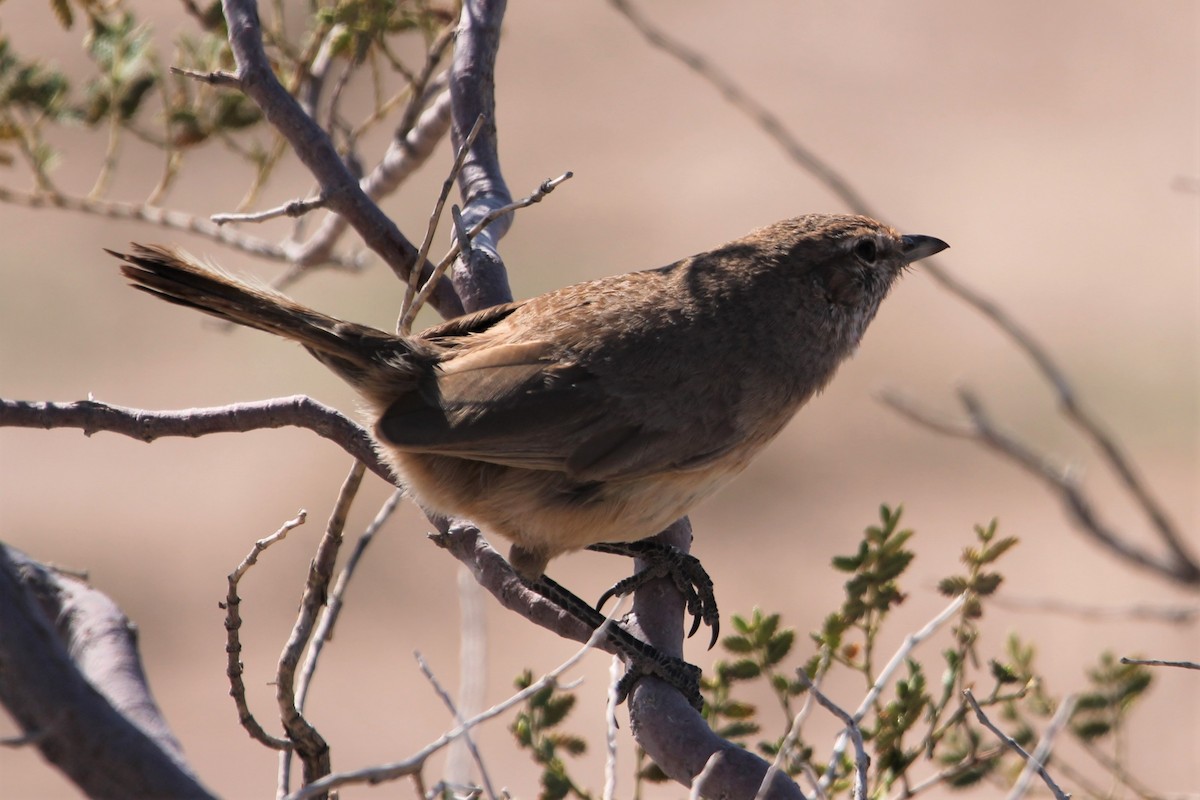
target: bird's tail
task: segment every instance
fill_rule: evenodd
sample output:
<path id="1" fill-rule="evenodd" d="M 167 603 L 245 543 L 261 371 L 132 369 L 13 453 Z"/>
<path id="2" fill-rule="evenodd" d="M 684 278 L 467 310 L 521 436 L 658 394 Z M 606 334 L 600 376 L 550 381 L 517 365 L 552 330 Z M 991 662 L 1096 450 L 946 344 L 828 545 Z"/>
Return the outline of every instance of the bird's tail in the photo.
<path id="1" fill-rule="evenodd" d="M 268 332 L 300 343 L 317 358 L 360 392 L 368 401 L 385 400 L 406 383 L 409 387 L 420 376 L 422 359 L 409 340 L 366 326 L 339 320 L 306 307 L 274 291 L 249 285 L 195 261 L 185 253 L 169 247 L 134 244 L 130 254 L 107 251 L 123 261 L 121 271 L 136 288 L 176 304 L 196 309 L 230 322 Z"/>

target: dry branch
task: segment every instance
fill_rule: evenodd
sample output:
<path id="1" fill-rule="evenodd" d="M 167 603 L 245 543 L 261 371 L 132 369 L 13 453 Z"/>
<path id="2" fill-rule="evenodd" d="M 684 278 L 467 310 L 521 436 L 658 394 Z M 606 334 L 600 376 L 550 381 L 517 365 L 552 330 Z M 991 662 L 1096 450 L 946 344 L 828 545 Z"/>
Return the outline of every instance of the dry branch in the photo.
<path id="1" fill-rule="evenodd" d="M 39 564 L 18 551 L 0 543 L 0 681 L 0 700 L 17 722 L 28 741 L 90 797 L 151 797 L 212 798 L 188 766 L 179 744 L 170 731 L 150 693 L 137 650 L 135 628 L 108 597 L 78 579 Z"/>

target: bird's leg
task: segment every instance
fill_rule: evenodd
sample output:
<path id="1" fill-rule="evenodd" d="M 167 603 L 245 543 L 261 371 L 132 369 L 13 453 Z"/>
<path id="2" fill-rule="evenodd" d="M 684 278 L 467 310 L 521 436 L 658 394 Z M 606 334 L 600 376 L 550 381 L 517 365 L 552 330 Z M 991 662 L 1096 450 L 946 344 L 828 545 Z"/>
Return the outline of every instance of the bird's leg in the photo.
<path id="1" fill-rule="evenodd" d="M 599 611 L 610 598 L 629 594 L 655 578 L 669 577 L 686 601 L 687 609 L 694 619 L 688 637 L 696 633 L 702 622 L 711 628 L 710 650 L 715 645 L 719 634 L 719 616 L 712 580 L 698 559 L 669 544 L 653 539 L 631 542 L 590 544 L 587 549 L 598 552 L 622 555 L 643 560 L 648 566 L 614 585 L 602 595 L 596 607 Z"/>
<path id="2" fill-rule="evenodd" d="M 701 669 L 681 659 L 667 655 L 631 634 L 614 621 L 607 629 L 607 637 L 619 654 L 627 663 L 627 671 L 617 685 L 617 702 L 623 702 L 638 679 L 648 675 L 660 678 L 682 693 L 698 711 L 702 708 L 703 702 L 699 689 Z M 590 605 L 543 574 L 535 580 L 522 580 L 529 588 L 552 602 L 594 630 L 603 624 L 606 618 Z"/>

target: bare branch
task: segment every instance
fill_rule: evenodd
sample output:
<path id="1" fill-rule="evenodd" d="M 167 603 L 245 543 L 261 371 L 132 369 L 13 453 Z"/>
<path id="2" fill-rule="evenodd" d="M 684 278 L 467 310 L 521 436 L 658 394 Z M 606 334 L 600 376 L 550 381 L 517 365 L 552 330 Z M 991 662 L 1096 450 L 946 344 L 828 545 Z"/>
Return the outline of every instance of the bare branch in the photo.
<path id="1" fill-rule="evenodd" d="M 502 555 L 490 546 L 477 527 L 467 521 L 433 518 L 439 532 L 429 536 L 432 541 L 448 551 L 471 571 L 476 581 L 505 607 L 532 622 L 562 637 L 581 642 L 588 640 L 592 633 L 585 624 L 525 586 Z M 596 646 L 608 652 L 612 652 L 606 640 Z"/>
<path id="2" fill-rule="evenodd" d="M 967 286 L 937 265 L 926 261 L 924 267 L 946 289 L 991 321 L 1013 341 L 1029 358 L 1057 393 L 1060 412 L 1092 442 L 1150 522 L 1153 529 L 1172 554 L 1169 577 L 1186 584 L 1200 584 L 1200 565 L 1185 545 L 1180 534 L 1161 506 L 1138 476 L 1131 461 L 1117 442 L 1091 414 L 1084 409 L 1063 370 L 1038 341 L 995 302 Z M 969 404 L 970 398 L 964 395 L 963 404 Z"/>
<path id="3" fill-rule="evenodd" d="M 512 199 L 501 172 L 495 123 L 494 70 L 506 0 L 466 0 L 462 5 L 450 78 L 452 109 L 452 139 L 460 147 L 476 122 L 482 116 L 484 124 L 468 153 L 458 177 L 466 227 L 470 229 L 493 209 L 507 205 Z M 476 310 L 512 300 L 512 295 L 497 245 L 511 225 L 511 216 L 504 216 L 491 224 L 475 239 L 471 262 L 465 269 L 455 270 L 452 279 L 466 309 Z"/>
<path id="4" fill-rule="evenodd" d="M 414 755 L 402 761 L 377 767 L 332 774 L 307 786 L 290 796 L 287 800 L 305 800 L 343 785 L 363 783 L 375 784 L 418 773 L 427 759 L 452 741 L 483 722 L 505 712 L 510 708 L 549 686 L 558 686 L 558 677 L 575 666 L 586 654 L 606 639 L 608 629 L 614 618 L 623 610 L 624 602 L 619 602 L 603 623 L 596 628 L 581 649 L 555 669 L 547 673 L 540 679 L 501 703 L 469 719 L 443 735 Z"/>
<path id="5" fill-rule="evenodd" d="M 1091 538 L 1123 559 L 1183 585 L 1200 585 L 1200 564 L 1176 541 L 1166 554 L 1160 556 L 1127 539 L 1100 519 L 1089 496 L 1076 481 L 1073 475 L 1033 448 L 997 426 L 978 397 L 968 389 L 960 389 L 959 398 L 968 415 L 969 422 L 965 424 L 941 420 L 894 393 L 884 394 L 883 401 L 908 419 L 944 434 L 977 441 L 1011 460 L 1039 479 L 1061 497 L 1069 516 Z"/>
<path id="6" fill-rule="evenodd" d="M 1026 793 L 1035 773 L 1039 774 L 1057 797 L 1060 791 L 1042 767 L 1047 763 L 1053 748 L 1053 744 L 1058 734 L 1070 720 L 1076 703 L 1076 696 L 1070 695 L 1062 700 L 1052 719 L 1045 729 L 1031 758 L 1026 763 L 1007 800 L 1020 800 Z"/>
<path id="7" fill-rule="evenodd" d="M 89 797 L 213 797 L 193 774 L 150 693 L 142 670 L 133 626 L 109 598 L 79 580 L 46 567 L 0 543 L 0 674 L 0 699 L 30 742 Z"/>
<path id="8" fill-rule="evenodd" d="M 724 751 L 715 751 L 710 757 L 704 767 L 694 780 L 689 793 L 689 800 L 699 800 L 703 797 L 702 791 L 707 783 L 709 778 L 718 767 L 724 755 Z"/>
<path id="9" fill-rule="evenodd" d="M 1002 742 L 1021 757 L 1027 765 L 1031 765 L 1042 778 L 1057 800 L 1069 800 L 1070 796 L 1062 791 L 1045 770 L 1040 761 L 1035 761 L 1030 755 L 1016 740 L 1006 734 L 991 722 L 974 697 L 970 689 L 966 689 L 963 694 L 968 703 L 972 708 L 979 722 L 990 731 Z M 1067 702 L 1063 702 L 1063 706 L 1068 706 Z M 1069 704 L 1073 706 L 1073 698 Z M 1015 800 L 1011 794 L 1010 800 Z"/>
<path id="10" fill-rule="evenodd" d="M 331 210 L 345 217 L 367 244 L 404 280 L 412 269 L 422 269 L 426 266 L 416 263 L 417 250 L 387 215 L 364 193 L 327 135 L 278 81 L 263 47 L 260 25 L 255 4 L 249 0 L 224 0 L 223 5 L 229 31 L 229 39 L 237 64 L 237 77 L 245 94 L 258 105 L 268 120 L 288 141 L 295 153 L 317 180 Z M 463 306 L 448 283 L 434 295 L 432 302 L 441 313 L 451 316 L 460 314 Z"/>
<path id="11" fill-rule="evenodd" d="M 360 183 L 363 190 L 374 201 L 394 193 L 428 158 L 449 129 L 451 104 L 449 94 L 444 92 L 422 113 L 415 126 L 401 138 L 393 140 L 380 163 Z M 300 267 L 318 266 L 329 258 L 335 245 L 350 224 L 339 214 L 328 214 L 308 240 L 296 247 L 292 253 L 294 263 Z"/>
<path id="12" fill-rule="evenodd" d="M 306 428 L 333 442 L 389 483 L 397 484 L 397 479 L 387 465 L 378 458 L 368 432 L 339 412 L 306 396 L 296 395 L 271 400 L 176 411 L 153 411 L 123 407 L 90 400 L 67 403 L 35 402 L 0 399 L 0 427 L 38 428 L 51 429 L 62 428 L 81 429 L 86 437 L 102 431 L 121 434 L 148 443 L 163 437 L 197 437 L 213 434 L 285 427 Z"/>
<path id="13" fill-rule="evenodd" d="M 856 719 L 821 692 L 802 668 L 798 668 L 797 673 L 800 680 L 808 689 L 817 702 L 836 716 L 845 724 L 844 734 L 849 736 L 855 748 L 855 779 L 853 791 L 854 800 L 865 800 L 870 760 L 866 753 L 860 728 Z"/>
<path id="14" fill-rule="evenodd" d="M 1184 626 L 1195 624 L 1200 618 L 1200 605 L 1180 606 L 1160 606 L 1148 604 L 1135 604 L 1107 607 L 1081 604 L 1054 598 L 1024 598 L 1008 596 L 1002 592 L 989 598 L 989 602 L 996 607 L 1019 611 L 1029 611 L 1039 613 L 1055 613 L 1090 620 L 1139 620 Z"/>
<path id="15" fill-rule="evenodd" d="M 324 208 L 327 204 L 324 195 L 313 198 L 301 200 L 294 200 L 274 208 L 252 213 L 228 213 L 211 215 L 210 219 L 217 225 L 223 225 L 239 222 L 249 222 L 258 223 L 282 217 L 300 218 L 317 209 Z"/>
<path id="16" fill-rule="evenodd" d="M 241 82 L 236 75 L 222 71 L 202 72 L 172 66 L 170 72 L 210 85 L 238 89 L 242 88 Z"/>
<path id="17" fill-rule="evenodd" d="M 290 531 L 304 524 L 308 513 L 302 509 L 296 517 L 286 522 L 272 534 L 255 542 L 250 552 L 227 578 L 228 586 L 226 599 L 223 605 L 226 611 L 225 627 L 227 632 L 227 675 L 231 685 L 230 693 L 238 712 L 239 722 L 252 738 L 270 748 L 285 751 L 291 749 L 291 742 L 268 734 L 251 712 L 246 697 L 246 688 L 243 680 L 244 666 L 240 659 L 241 652 L 240 631 L 242 624 L 238 587 L 241 579 L 257 562 L 260 555 L 272 545 L 284 539 Z"/>
<path id="18" fill-rule="evenodd" d="M 1188 661 L 1174 661 L 1150 659 L 1138 659 L 1122 657 L 1119 663 L 1126 664 L 1153 666 L 1165 666 L 1189 669 L 1200 670 L 1200 663 Z"/>
<path id="19" fill-rule="evenodd" d="M 623 663 L 619 657 L 613 656 L 610 661 L 608 690 L 606 694 L 605 719 L 606 724 L 604 781 L 602 800 L 616 800 L 618 750 L 617 739 L 618 723 L 616 714 L 619 703 L 619 694 L 618 690 L 623 670 Z"/>
<path id="20" fill-rule="evenodd" d="M 792 159 L 822 183 L 856 213 L 873 217 L 877 216 L 856 189 L 827 163 L 797 139 L 778 116 L 751 96 L 710 62 L 703 54 L 668 35 L 664 30 L 655 26 L 626 0 L 609 0 L 610 4 L 630 22 L 649 43 L 677 60 L 715 88 L 725 100 L 746 115 Z"/>
<path id="21" fill-rule="evenodd" d="M 0 187 L 0 202 L 31 208 L 52 207 L 115 219 L 135 220 L 167 229 L 187 232 L 202 236 L 253 256 L 276 262 L 294 262 L 297 253 L 306 254 L 285 245 L 280 245 L 221 226 L 207 219 L 184 212 L 166 209 L 150 205 L 76 197 L 53 191 L 31 194 Z M 330 248 L 309 256 L 306 263 L 312 266 L 332 266 L 342 269 L 358 269 L 358 260 L 335 255 Z"/>
<path id="22" fill-rule="evenodd" d="M 880 673 L 864 698 L 853 716 L 855 723 L 861 722 L 895 672 L 906 659 L 915 647 L 931 636 L 954 616 L 966 602 L 967 592 L 957 596 L 950 604 L 918 631 L 907 636 L 903 643 Z M 827 769 L 820 782 L 821 791 L 827 790 L 836 776 L 838 767 L 847 741 L 847 735 L 845 732 L 838 737 L 829 760 Z"/>
<path id="23" fill-rule="evenodd" d="M 419 652 L 414 651 L 414 656 L 422 673 L 430 683 L 435 692 L 447 707 L 456 724 L 461 724 L 465 721 L 449 694 L 439 682 L 426 661 Z M 462 739 L 465 743 L 479 771 L 486 795 L 491 800 L 496 800 L 496 796 L 480 753 L 469 730 L 463 733 Z"/>
<path id="24" fill-rule="evenodd" d="M 755 754 L 716 735 L 681 693 L 657 679 L 645 678 L 635 683 L 628 701 L 631 729 L 635 739 L 668 776 L 684 785 L 690 785 L 717 751 L 725 753 L 704 783 L 707 797 L 754 797 L 771 765 Z M 633 613 L 626 621 L 627 628 L 661 652 L 676 657 L 683 655 L 685 599 L 669 578 L 650 581 L 634 593 Z M 675 523 L 656 538 L 687 552 L 691 542 L 691 525 L 686 517 Z M 787 800 L 804 796 L 797 785 L 783 773 L 777 773 L 766 796 L 772 800 Z M 635 573 L 648 566 L 635 560 Z"/>
<path id="25" fill-rule="evenodd" d="M 756 793 L 755 800 L 765 800 L 767 788 L 777 772 L 778 773 L 796 745 L 803 725 L 810 713 L 814 703 L 814 694 L 810 692 L 806 698 L 801 708 L 794 717 L 770 767 Z M 823 649 L 817 672 L 817 679 L 811 682 L 812 687 L 819 688 L 820 682 L 828 666 L 831 656 L 828 649 Z M 814 780 L 819 795 L 823 797 L 823 793 Z"/>
<path id="26" fill-rule="evenodd" d="M 425 236 L 418 252 L 418 261 L 426 261 L 431 246 L 448 196 L 462 168 L 469 149 L 475 141 L 482 127 L 484 121 L 481 116 L 476 121 L 466 139 L 458 148 L 448 176 L 444 182 L 430 215 Z M 409 274 L 399 317 L 396 328 L 398 334 L 406 335 L 410 332 L 413 319 L 423 305 L 424 297 L 421 303 L 414 302 L 418 287 L 420 276 L 415 271 Z M 425 283 L 430 286 L 434 286 L 444 273 L 444 267 L 438 264 Z"/>
<path id="27" fill-rule="evenodd" d="M 492 209 L 474 224 L 469 231 L 465 230 L 465 223 L 462 212 L 456 206 L 452 207 L 454 214 L 454 232 L 453 245 L 433 269 L 431 275 L 424 283 L 401 320 L 401 325 L 407 323 L 410 327 L 412 318 L 426 302 L 431 292 L 437 286 L 436 282 L 464 251 L 468 253 L 468 260 L 475 258 L 473 242 L 491 222 L 513 211 L 538 203 L 559 185 L 574 176 L 570 171 L 559 176 L 543 181 L 535 191 L 520 200 Z M 503 266 L 498 264 L 489 266 L 490 262 L 485 259 L 483 263 L 485 271 L 497 268 L 502 270 Z"/>
<path id="28" fill-rule="evenodd" d="M 276 696 L 284 728 L 295 752 L 303 765 L 303 781 L 308 785 L 331 772 L 329 748 L 323 737 L 303 715 L 297 703 L 295 691 L 296 672 L 303 652 L 310 639 L 320 611 L 325 605 L 349 510 L 360 487 L 366 467 L 356 460 L 345 479 L 310 567 L 297 618 L 280 658 L 276 679 Z"/>

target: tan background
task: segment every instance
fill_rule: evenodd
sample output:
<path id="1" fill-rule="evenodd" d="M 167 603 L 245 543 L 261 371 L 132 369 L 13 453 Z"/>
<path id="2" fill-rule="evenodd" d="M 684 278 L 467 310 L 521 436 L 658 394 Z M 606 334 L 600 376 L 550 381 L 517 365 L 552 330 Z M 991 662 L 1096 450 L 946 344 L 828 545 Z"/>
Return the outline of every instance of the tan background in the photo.
<path id="1" fill-rule="evenodd" d="M 1033 2 L 699 3 L 674 0 L 652 6 L 652 17 L 709 55 L 903 227 L 950 241 L 949 268 L 1002 303 L 1058 356 L 1092 408 L 1117 432 L 1196 551 L 1198 523 L 1198 195 L 1171 188 L 1176 177 L 1200 175 L 1196 2 Z M 1005 596 L 1104 605 L 1196 602 L 1196 598 L 1113 561 L 1070 528 L 1056 499 L 1023 473 L 972 445 L 938 438 L 899 419 L 873 398 L 884 387 L 900 388 L 950 414 L 956 385 L 979 388 L 1003 423 L 1076 467 L 1112 523 L 1140 532 L 1145 527 L 1080 438 L 1054 414 L 1052 394 L 1010 344 L 916 269 L 889 298 L 856 359 L 741 479 L 695 513 L 696 550 L 714 576 L 725 616 L 761 605 L 808 632 L 841 596 L 828 559 L 849 550 L 881 502 L 904 503 L 918 556 L 906 583 L 911 595 L 888 630 L 887 649 L 942 607 L 932 585 L 951 570 L 974 525 L 995 517 L 1024 543 L 1005 560 Z M 223 796 L 269 796 L 275 761 L 237 727 L 225 679 L 221 611 L 226 575 L 256 540 L 304 507 L 313 521 L 266 557 L 245 584 L 246 660 L 253 707 L 269 719 L 274 691 L 266 685 L 292 617 L 304 568 L 349 459 L 311 434 L 287 430 L 143 444 L 109 434 L 0 430 L 0 536 L 41 559 L 86 569 L 138 624 L 147 668 L 158 698 L 201 776 Z M 606 3 L 592 2 L 511 4 L 499 68 L 499 120 L 505 171 L 516 195 L 568 168 L 577 178 L 520 219 L 503 247 L 518 298 L 579 279 L 666 263 L 782 217 L 839 205 L 704 83 L 650 47 Z M 101 250 L 132 240 L 180 241 L 232 268 L 272 276 L 277 270 L 193 237 L 84 215 L 0 206 L 0 396 L 36 400 L 98 400 L 163 410 L 303 393 L 351 411 L 352 394 L 299 350 L 250 332 L 223 335 L 189 314 L 128 291 Z M 450 687 L 456 684 L 456 563 L 422 539 L 428 525 L 408 506 L 383 533 L 351 592 L 349 611 L 318 675 L 311 710 L 342 770 L 401 757 L 438 735 L 448 718 L 409 656 L 419 648 Z M 986 621 L 989 656 L 1015 628 L 1036 642 L 1051 692 L 1074 691 L 1102 650 L 1178 659 L 1200 657 L 1200 631 L 1144 622 L 1098 622 L 997 610 Z M 1194 672 L 1160 671 L 1151 698 L 1132 720 L 1127 755 L 1139 778 L 1163 793 L 1200 791 L 1200 688 Z M 490 702 L 503 698 L 520 669 L 549 670 L 574 648 L 503 612 L 489 598 Z M 393 321 L 400 290 L 378 263 L 362 278 L 317 274 L 295 292 L 324 310 L 385 327 Z M 230 210 L 241 197 L 246 176 L 217 146 L 195 155 L 170 203 L 202 215 Z M 40 53 L 78 71 L 78 35 L 59 32 L 42 3 L 5 3 L 0 20 L 23 54 Z M 8 798 L 69 797 L 75 793 L 31 752 L 0 750 L 0 794 Z M 499 721 L 480 734 L 495 782 L 526 798 L 536 794 L 534 773 Z M 447 162 L 444 148 L 435 165 L 384 207 L 411 236 L 419 235 Z M 97 167 L 100 137 L 73 130 L 55 136 L 68 155 L 56 178 L 68 192 L 87 193 Z M 553 564 L 552 575 L 589 597 L 627 571 L 624 562 L 582 554 Z M 581 702 L 568 727 L 600 745 L 606 657 L 587 659 Z M 113 197 L 138 200 L 154 185 L 161 159 L 129 144 Z M 263 197 L 271 205 L 305 193 L 310 183 L 295 165 Z M 370 477 L 351 530 L 364 526 L 388 489 Z M 604 778 L 596 755 L 572 770 L 581 783 L 599 789 Z M 170 3 L 155 7 L 164 43 L 183 12 Z M 829 687 L 833 698 L 854 706 L 863 690 L 849 681 Z M 630 795 L 631 746 L 624 744 L 621 796 Z M 26 176 L 7 169 L 0 182 L 25 189 Z M 712 658 L 695 642 L 686 654 L 702 666 Z M 408 786 L 371 793 L 406 797 Z M 834 726 L 818 714 L 812 734 Z M 922 653 L 932 662 L 944 639 Z"/>

